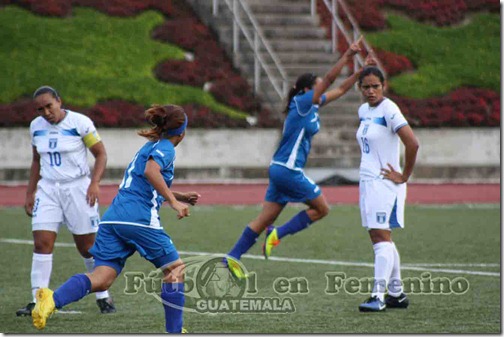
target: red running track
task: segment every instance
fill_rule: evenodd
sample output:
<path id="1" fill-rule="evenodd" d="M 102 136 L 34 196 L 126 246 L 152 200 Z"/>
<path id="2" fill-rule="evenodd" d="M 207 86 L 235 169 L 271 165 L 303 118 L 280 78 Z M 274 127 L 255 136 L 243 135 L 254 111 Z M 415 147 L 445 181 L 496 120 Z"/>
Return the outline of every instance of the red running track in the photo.
<path id="1" fill-rule="evenodd" d="M 500 203 L 500 184 L 442 184 L 438 185 L 420 184 L 409 184 L 407 202 L 411 204 L 446 204 L 469 203 Z M 173 185 L 172 188 L 177 191 L 198 191 L 202 196 L 198 204 L 207 205 L 259 205 L 263 200 L 267 186 L 263 184 L 200 184 L 196 185 L 188 184 Z M 324 194 L 330 204 L 358 204 L 358 186 L 329 186 L 322 188 Z M 23 206 L 26 186 L 0 186 L 0 206 Z M 100 204 L 109 205 L 117 191 L 117 185 L 106 185 L 101 187 L 100 198 Z"/>

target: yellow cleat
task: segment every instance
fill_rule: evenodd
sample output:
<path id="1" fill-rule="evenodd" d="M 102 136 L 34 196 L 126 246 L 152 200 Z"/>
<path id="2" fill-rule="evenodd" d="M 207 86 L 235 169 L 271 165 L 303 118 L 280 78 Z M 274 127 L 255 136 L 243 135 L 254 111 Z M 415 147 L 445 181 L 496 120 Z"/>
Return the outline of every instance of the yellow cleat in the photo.
<path id="1" fill-rule="evenodd" d="M 247 276 L 244 272 L 240 262 L 234 258 L 230 256 L 226 256 L 225 258 L 225 262 L 224 262 L 233 275 L 238 279 L 243 279 L 247 278 Z"/>
<path id="2" fill-rule="evenodd" d="M 265 242 L 263 246 L 263 254 L 266 259 L 268 259 L 271 254 L 271 252 L 272 248 L 277 246 L 280 242 L 280 240 L 278 237 L 277 230 L 275 227 L 271 226 L 267 229 L 265 240 Z"/>
<path id="3" fill-rule="evenodd" d="M 36 298 L 37 302 L 32 312 L 32 318 L 33 324 L 37 329 L 41 329 L 45 328 L 46 324 L 46 320 L 56 311 L 55 304 L 53 297 L 53 291 L 47 288 L 42 288 L 36 291 Z"/>
<path id="4" fill-rule="evenodd" d="M 184 334 L 188 333 L 187 329 L 183 328 L 182 327 L 181 333 Z"/>

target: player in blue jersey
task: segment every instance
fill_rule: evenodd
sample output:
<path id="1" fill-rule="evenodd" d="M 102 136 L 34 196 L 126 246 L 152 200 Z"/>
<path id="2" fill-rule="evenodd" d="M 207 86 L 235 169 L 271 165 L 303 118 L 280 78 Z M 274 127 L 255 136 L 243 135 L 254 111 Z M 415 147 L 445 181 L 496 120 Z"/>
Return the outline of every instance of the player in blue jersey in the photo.
<path id="1" fill-rule="evenodd" d="M 278 148 L 274 155 L 269 168 L 269 183 L 261 213 L 247 225 L 241 236 L 226 257 L 225 262 L 232 273 L 239 278 L 245 277 L 239 262 L 241 256 L 253 246 L 261 233 L 267 228 L 263 249 L 263 253 L 266 259 L 270 256 L 272 248 L 278 245 L 283 237 L 294 234 L 306 228 L 312 223 L 321 219 L 329 213 L 329 206 L 319 187 L 309 178 L 303 172 L 310 150 L 312 137 L 319 131 L 320 121 L 318 113 L 319 107 L 337 99 L 347 92 L 358 79 L 359 72 L 355 73 L 346 79 L 338 88 L 325 92 L 338 76 L 343 68 L 360 49 L 361 37 L 358 41 L 354 42 L 323 79 L 311 74 L 303 74 L 298 78 L 294 87 L 290 90 L 285 110 L 286 118 L 284 124 L 282 138 Z M 282 226 L 274 228 L 273 224 L 288 202 L 301 202 L 306 204 L 309 208 L 300 212 Z"/>
<path id="2" fill-rule="evenodd" d="M 369 67 L 364 69 L 359 78 L 359 86 L 366 101 L 359 109 L 360 126 L 357 131 L 357 139 L 361 149 L 360 180 L 359 185 L 360 205 L 362 224 L 368 231 L 373 247 L 375 256 L 374 269 L 374 287 L 370 298 L 359 306 L 359 311 L 382 311 L 386 308 L 408 308 L 409 300 L 403 292 L 400 269 L 400 258 L 396 247 L 391 237 L 391 228 L 404 228 L 404 210 L 406 194 L 406 184 L 413 170 L 419 145 L 418 141 L 409 125 L 396 104 L 384 96 L 385 80 L 382 72 L 377 67 Z M 402 172 L 400 165 L 400 141 L 405 145 L 405 164 Z"/>
<path id="3" fill-rule="evenodd" d="M 162 228 L 158 212 L 161 205 L 165 200 L 176 211 L 179 219 L 189 216 L 189 208 L 187 204 L 195 204 L 200 196 L 197 192 L 179 193 L 170 190 L 174 175 L 175 147 L 184 139 L 187 122 L 187 117 L 182 108 L 174 105 L 154 106 L 146 111 L 146 118 L 155 126 L 149 130 L 140 131 L 139 135 L 150 139 L 136 154 L 126 170 L 118 192 L 111 205 L 103 216 L 95 243 L 90 251 L 95 258 L 95 270 L 91 273 L 74 275 L 54 292 L 47 288 L 40 289 L 36 295 L 38 300 L 32 314 L 34 326 L 40 329 L 45 327 L 47 318 L 56 310 L 68 304 L 79 300 L 89 293 L 108 289 L 123 269 L 127 258 L 137 251 L 142 256 L 164 272 L 164 281 L 161 294 L 165 311 L 166 331 L 172 333 L 182 333 L 182 312 L 184 305 L 184 266 L 171 239 Z"/>

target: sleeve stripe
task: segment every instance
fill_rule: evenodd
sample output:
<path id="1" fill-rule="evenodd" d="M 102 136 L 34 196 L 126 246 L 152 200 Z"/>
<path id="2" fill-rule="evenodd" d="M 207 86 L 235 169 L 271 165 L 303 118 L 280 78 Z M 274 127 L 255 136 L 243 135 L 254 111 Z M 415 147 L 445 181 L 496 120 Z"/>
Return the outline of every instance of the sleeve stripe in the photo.
<path id="1" fill-rule="evenodd" d="M 95 131 L 88 134 L 82 138 L 86 147 L 89 148 L 90 148 L 96 144 L 101 141 L 101 137 L 99 135 L 97 131 Z"/>
<path id="2" fill-rule="evenodd" d="M 401 128 L 409 124 L 406 122 L 405 122 L 399 125 L 394 128 L 394 133 L 395 133 Z"/>

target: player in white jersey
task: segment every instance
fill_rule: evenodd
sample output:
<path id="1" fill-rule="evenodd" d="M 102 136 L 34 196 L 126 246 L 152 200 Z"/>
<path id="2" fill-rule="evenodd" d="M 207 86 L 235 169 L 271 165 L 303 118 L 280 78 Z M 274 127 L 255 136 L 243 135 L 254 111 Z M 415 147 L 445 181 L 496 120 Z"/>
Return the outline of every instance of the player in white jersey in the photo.
<path id="1" fill-rule="evenodd" d="M 399 255 L 396 247 L 391 238 L 391 228 L 404 228 L 404 211 L 406 192 L 406 184 L 413 170 L 419 145 L 414 133 L 396 104 L 384 96 L 385 81 L 382 73 L 377 67 L 366 67 L 359 77 L 359 87 L 366 101 L 359 109 L 360 125 L 357 132 L 357 140 L 361 149 L 360 179 L 359 188 L 362 225 L 367 228 L 372 242 L 375 255 L 374 288 L 370 298 L 359 306 L 359 311 L 381 311 L 387 308 L 407 308 L 409 301 L 403 291 L 401 280 Z M 400 140 L 405 146 L 405 163 L 404 170 L 400 169 Z"/>
<path id="2" fill-rule="evenodd" d="M 40 115 L 32 121 L 30 128 L 33 156 L 28 187 L 26 192 L 25 211 L 32 219 L 32 229 L 34 245 L 31 274 L 31 282 L 33 301 L 16 312 L 17 316 L 31 315 L 36 301 L 35 294 L 37 289 L 48 287 L 52 269 L 52 254 L 59 227 L 64 223 L 73 235 L 78 250 L 83 258 L 88 272 L 92 272 L 94 268 L 94 259 L 88 251 L 94 243 L 95 234 L 98 229 L 99 219 L 98 205 L 99 183 L 105 169 L 107 157 L 105 148 L 91 120 L 87 116 L 61 108 L 61 100 L 57 92 L 52 87 L 44 86 L 36 90 L 33 96 L 35 108 Z M 102 314 L 115 312 L 115 307 L 107 291 L 95 295 Z M 87 149 L 96 157 L 91 179 L 87 158 Z"/>

